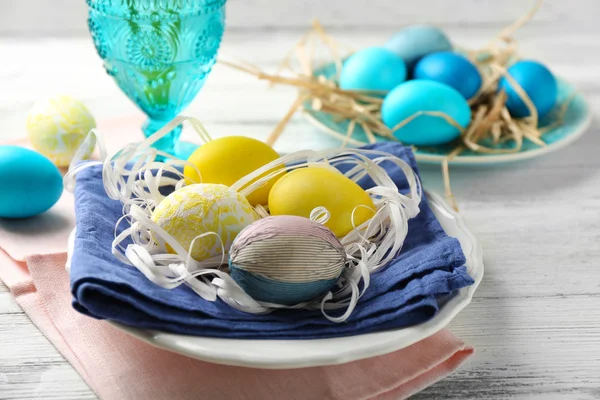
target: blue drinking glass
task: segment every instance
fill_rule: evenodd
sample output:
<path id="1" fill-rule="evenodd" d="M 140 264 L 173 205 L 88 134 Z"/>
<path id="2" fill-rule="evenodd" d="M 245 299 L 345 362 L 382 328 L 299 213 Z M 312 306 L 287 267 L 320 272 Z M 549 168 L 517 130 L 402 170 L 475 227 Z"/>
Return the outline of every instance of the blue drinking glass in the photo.
<path id="1" fill-rule="evenodd" d="M 105 69 L 115 80 L 123 92 L 149 117 L 142 128 L 145 135 L 149 136 L 172 120 L 191 102 L 202 87 L 215 61 L 224 30 L 225 18 L 225 0 L 86 0 L 89 10 L 88 24 L 97 52 L 104 62 Z M 156 148 L 185 159 L 192 149 L 179 141 L 181 130 L 180 126 L 155 144 Z"/>

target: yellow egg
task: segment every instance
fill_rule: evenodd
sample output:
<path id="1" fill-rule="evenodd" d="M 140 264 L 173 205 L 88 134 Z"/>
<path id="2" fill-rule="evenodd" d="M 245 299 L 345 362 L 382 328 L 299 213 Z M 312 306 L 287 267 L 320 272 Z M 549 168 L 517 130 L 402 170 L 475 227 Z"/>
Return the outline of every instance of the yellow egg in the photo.
<path id="1" fill-rule="evenodd" d="M 201 176 L 190 166 L 185 166 L 184 174 L 188 181 L 196 183 L 216 183 L 230 186 L 243 177 L 274 160 L 279 158 L 278 153 L 265 143 L 252 138 L 239 136 L 230 136 L 213 140 L 201 146 L 187 160 L 199 170 Z M 274 178 L 248 196 L 248 201 L 253 205 L 266 205 L 268 201 L 268 193 L 278 178 Z"/>
<path id="2" fill-rule="evenodd" d="M 329 228 L 339 237 L 343 237 L 353 229 L 352 220 L 352 214 L 354 210 L 354 223 L 357 227 L 374 216 L 375 207 L 371 198 L 360 186 L 339 172 L 320 167 L 309 167 L 295 170 L 282 177 L 273 187 L 269 196 L 269 207 L 271 215 L 294 215 L 308 218 L 312 210 L 320 206 L 327 208 L 331 215 L 325 226 Z"/>
<path id="3" fill-rule="evenodd" d="M 30 141 L 35 150 L 46 156 L 56 165 L 60 167 L 65 167 L 69 165 L 73 156 L 91 129 L 96 127 L 94 119 L 86 107 L 80 101 L 68 96 L 58 96 L 53 98 L 42 100 L 35 103 L 28 115 L 26 125 Z M 86 157 L 94 150 L 91 146 Z"/>
<path id="4" fill-rule="evenodd" d="M 239 232 L 258 218 L 254 210 L 245 198 L 233 190 L 223 185 L 215 184 L 196 184 L 186 186 L 170 194 L 153 211 L 151 219 L 173 237 L 187 252 L 194 238 L 204 233 L 215 232 L 221 239 L 227 252 Z M 213 234 L 196 240 L 191 253 L 192 257 L 198 261 L 220 255 L 222 250 L 220 242 Z M 174 251 L 167 245 L 169 252 Z"/>

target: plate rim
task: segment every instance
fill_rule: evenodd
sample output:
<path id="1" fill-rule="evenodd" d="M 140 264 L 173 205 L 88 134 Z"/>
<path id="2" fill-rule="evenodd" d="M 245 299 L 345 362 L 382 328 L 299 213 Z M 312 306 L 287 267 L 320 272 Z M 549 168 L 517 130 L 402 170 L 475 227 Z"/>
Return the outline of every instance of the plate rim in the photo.
<path id="1" fill-rule="evenodd" d="M 450 165 L 480 165 L 501 164 L 526 160 L 534 158 L 556 151 L 573 143 L 587 132 L 591 126 L 593 121 L 593 114 L 590 110 L 590 104 L 585 94 L 575 88 L 576 93 L 580 96 L 585 106 L 585 119 L 566 137 L 543 147 L 539 147 L 535 149 L 516 153 L 494 154 L 475 156 L 457 156 L 447 162 Z M 339 133 L 325 125 L 317 118 L 312 110 L 306 109 L 303 105 L 302 113 L 307 121 L 321 131 L 327 131 Z M 426 164 L 431 164 L 440 165 L 444 160 L 446 156 L 419 153 L 418 150 L 413 152 L 417 161 Z M 571 85 L 567 80 L 560 78 L 556 78 L 569 85 Z"/>
<path id="2" fill-rule="evenodd" d="M 468 270 L 475 281 L 473 285 L 463 288 L 443 306 L 435 317 L 419 325 L 398 329 L 351 336 L 321 339 L 233 339 L 183 335 L 153 330 L 146 330 L 132 327 L 113 321 L 107 322 L 122 331 L 153 346 L 203 361 L 224 365 L 269 369 L 278 369 L 301 368 L 341 364 L 382 355 L 397 351 L 433 335 L 447 326 L 471 301 L 483 277 L 484 272 L 483 253 L 480 243 L 467 227 L 463 217 L 459 214 L 439 195 L 431 192 L 425 192 L 432 208 L 455 221 L 457 227 L 464 235 L 472 248 L 466 260 L 472 260 L 467 265 Z M 260 353 L 260 357 L 255 357 L 258 352 L 251 352 L 254 357 L 232 350 L 226 354 L 222 350 L 229 341 L 248 342 L 247 346 L 252 347 L 252 342 L 262 342 L 274 347 L 291 346 L 309 343 L 324 346 L 341 340 L 345 341 L 360 340 L 368 345 L 342 354 L 310 355 L 306 357 L 274 356 Z M 400 331 L 409 332 L 408 336 L 394 337 L 394 333 Z M 190 339 L 202 341 L 190 344 Z"/>

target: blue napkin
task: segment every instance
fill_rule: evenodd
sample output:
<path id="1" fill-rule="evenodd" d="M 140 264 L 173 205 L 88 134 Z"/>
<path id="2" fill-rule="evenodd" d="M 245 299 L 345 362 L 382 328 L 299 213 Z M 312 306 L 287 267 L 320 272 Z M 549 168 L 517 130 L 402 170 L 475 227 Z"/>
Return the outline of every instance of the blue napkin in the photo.
<path id="1" fill-rule="evenodd" d="M 473 283 L 464 266 L 465 258 L 457 240 L 446 235 L 424 198 L 420 206 L 422 212 L 409 222 L 409 232 L 402 250 L 388 266 L 372 275 L 371 284 L 347 321 L 343 323 L 331 323 L 317 310 L 283 310 L 264 315 L 253 315 L 233 309 L 220 300 L 213 302 L 205 301 L 185 285 L 172 290 L 162 288 L 152 283 L 133 267 L 121 263 L 114 258 L 111 251 L 115 223 L 122 214 L 122 204 L 108 198 L 104 192 L 101 175 L 101 166 L 82 170 L 77 177 L 75 198 L 77 229 L 71 267 L 71 285 L 74 307 L 80 312 L 95 318 L 114 320 L 130 326 L 194 335 L 233 338 L 273 338 L 306 339 L 344 336 L 402 327 L 421 323 L 433 317 L 439 309 L 437 299 Z M 379 143 L 365 148 L 388 152 L 405 160 L 417 172 L 417 167 L 411 150 L 396 143 Z M 403 192 L 408 186 L 400 169 L 391 163 L 383 165 Z M 369 178 L 360 183 L 365 189 L 373 185 Z"/>

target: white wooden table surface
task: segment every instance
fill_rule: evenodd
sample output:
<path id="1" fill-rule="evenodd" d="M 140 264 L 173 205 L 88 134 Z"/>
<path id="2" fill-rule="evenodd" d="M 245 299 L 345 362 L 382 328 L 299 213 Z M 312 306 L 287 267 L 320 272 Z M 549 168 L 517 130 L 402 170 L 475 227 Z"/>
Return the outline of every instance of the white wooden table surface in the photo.
<path id="1" fill-rule="evenodd" d="M 498 167 L 452 169 L 453 188 L 465 219 L 484 247 L 486 267 L 484 280 L 471 305 L 452 322 L 449 328 L 458 336 L 475 346 L 478 352 L 462 370 L 421 393 L 416 398 L 496 399 L 500 398 L 571 399 L 600 399 L 600 156 L 600 125 L 595 122 L 588 134 L 567 149 L 532 161 Z M 23 136 L 26 111 L 37 97 L 66 92 L 83 100 L 99 120 L 139 113 L 104 72 L 88 38 L 53 39 L 0 39 L 0 139 Z M 0 399 L 95 399 L 95 395 L 20 309 L 5 286 L 0 284 Z M 596 0 L 575 0 L 568 2 L 549 1 L 549 8 L 519 35 L 523 54 L 543 61 L 585 93 L 595 113 L 600 113 L 600 30 L 596 21 L 600 5 Z M 218 65 L 201 93 L 186 113 L 202 119 L 213 136 L 240 134 L 265 138 L 294 98 L 294 90 L 283 87 L 267 90 L 264 83 Z M 316 1 L 308 1 L 309 9 L 281 17 L 283 27 L 245 30 L 241 11 L 233 10 L 233 28 L 226 34 L 223 51 L 272 69 L 314 14 Z M 511 6 L 490 8 L 500 2 L 468 0 L 473 13 L 480 12 L 480 20 L 469 14 L 458 22 L 444 25 L 456 43 L 468 46 L 481 45 L 514 16 L 522 12 L 515 1 L 502 2 Z M 357 48 L 382 42 L 394 29 L 394 18 L 389 16 L 394 2 L 378 1 L 383 23 L 351 24 L 354 15 L 342 6 L 318 15 L 335 28 L 334 35 Z M 321 135 L 299 116 L 290 123 L 280 147 L 284 151 L 295 140 L 305 140 L 307 146 L 316 145 Z M 439 168 L 422 168 L 423 181 L 429 190 L 442 191 Z M 444 2 L 437 2 L 434 21 L 442 24 L 446 14 L 458 14 Z M 407 9 L 398 25 L 417 19 L 426 20 L 426 0 L 419 13 Z M 269 2 L 254 0 L 248 4 L 266 7 Z M 275 20 L 282 10 L 275 5 Z"/>

